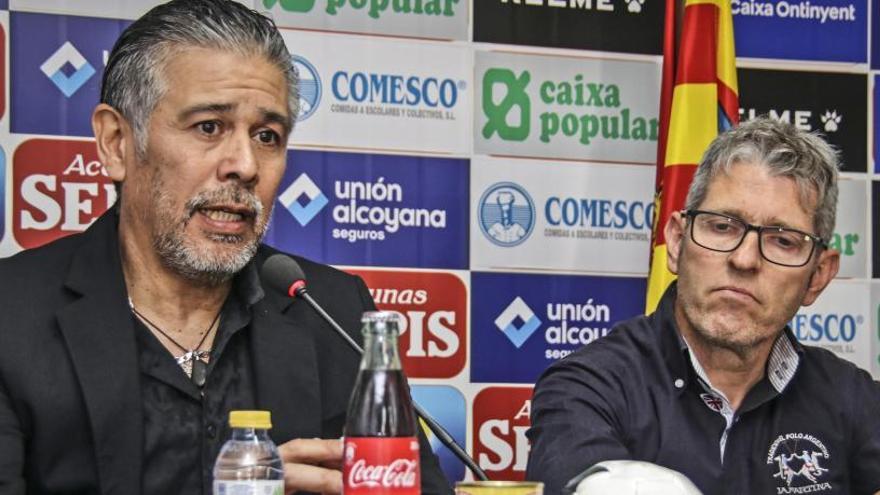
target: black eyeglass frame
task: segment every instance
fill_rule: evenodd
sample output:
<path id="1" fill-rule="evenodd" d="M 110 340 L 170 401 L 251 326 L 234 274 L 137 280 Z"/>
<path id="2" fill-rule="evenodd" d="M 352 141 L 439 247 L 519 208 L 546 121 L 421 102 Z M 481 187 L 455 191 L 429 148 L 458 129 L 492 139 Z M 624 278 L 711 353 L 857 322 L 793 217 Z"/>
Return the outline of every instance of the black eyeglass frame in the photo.
<path id="1" fill-rule="evenodd" d="M 749 232 L 754 231 L 757 233 L 759 251 L 763 259 L 776 265 L 795 268 L 804 266 L 809 263 L 816 251 L 817 245 L 820 250 L 828 248 L 827 243 L 819 237 L 813 234 L 792 228 L 776 226 L 765 226 L 750 224 L 739 218 L 713 211 L 692 209 L 690 210 L 686 209 L 679 212 L 691 221 L 687 227 L 690 232 L 690 237 L 693 242 L 702 248 L 717 252 L 732 252 L 739 248 Z M 803 235 L 813 241 L 810 252 L 803 263 L 795 265 L 781 263 L 771 260 L 764 254 L 763 247 L 762 231 L 783 230 Z M 725 250 L 708 247 L 696 241 L 693 231 L 695 219 L 699 214 L 708 214 L 723 217 L 743 225 L 745 229 L 738 243 L 730 249 Z"/>

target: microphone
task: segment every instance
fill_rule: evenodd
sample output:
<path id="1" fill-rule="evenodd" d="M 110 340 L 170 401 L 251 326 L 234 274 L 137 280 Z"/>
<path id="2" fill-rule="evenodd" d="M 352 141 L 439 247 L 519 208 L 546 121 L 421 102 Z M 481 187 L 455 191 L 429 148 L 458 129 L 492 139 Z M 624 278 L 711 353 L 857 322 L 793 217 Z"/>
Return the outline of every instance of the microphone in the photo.
<path id="1" fill-rule="evenodd" d="M 364 349 L 347 333 L 338 324 L 311 296 L 306 290 L 305 275 L 298 263 L 288 256 L 281 254 L 274 254 L 268 258 L 261 269 L 261 276 L 267 282 L 268 286 L 285 294 L 292 298 L 299 297 L 306 301 L 337 334 L 342 337 L 351 348 L 361 356 Z M 476 479 L 483 481 L 489 480 L 487 475 L 442 426 L 413 400 L 412 402 L 416 413 L 443 444 L 452 451 L 454 455 L 468 467 Z"/>

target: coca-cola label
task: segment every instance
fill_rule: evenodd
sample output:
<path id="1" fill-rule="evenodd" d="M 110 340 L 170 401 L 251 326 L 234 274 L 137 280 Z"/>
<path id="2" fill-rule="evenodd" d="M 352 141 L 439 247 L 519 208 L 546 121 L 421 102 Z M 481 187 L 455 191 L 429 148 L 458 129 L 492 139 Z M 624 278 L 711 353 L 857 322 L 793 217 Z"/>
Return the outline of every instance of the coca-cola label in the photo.
<path id="1" fill-rule="evenodd" d="M 344 485 L 343 492 L 348 495 L 371 494 L 420 495 L 419 445 L 416 437 L 394 437 L 390 438 L 368 437 L 347 437 L 345 441 L 343 473 Z"/>

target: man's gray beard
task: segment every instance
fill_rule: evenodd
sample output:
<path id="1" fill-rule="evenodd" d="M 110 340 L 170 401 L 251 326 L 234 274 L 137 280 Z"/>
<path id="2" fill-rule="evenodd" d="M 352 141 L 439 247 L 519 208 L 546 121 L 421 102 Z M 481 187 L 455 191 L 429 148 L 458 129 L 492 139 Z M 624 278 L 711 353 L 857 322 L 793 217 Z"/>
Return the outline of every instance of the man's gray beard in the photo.
<path id="1" fill-rule="evenodd" d="M 253 258 L 267 230 L 266 219 L 271 217 L 271 206 L 264 217 L 262 205 L 253 194 L 238 188 L 232 190 L 228 188 L 201 194 L 186 203 L 184 219 L 175 221 L 167 219 L 165 225 L 173 225 L 171 229 L 156 234 L 153 239 L 153 246 L 165 266 L 191 281 L 203 286 L 216 286 L 229 281 Z M 200 205 L 210 204 L 209 200 L 219 198 L 235 198 L 235 202 L 246 202 L 255 211 L 254 224 L 257 234 L 254 240 L 244 245 L 236 252 L 230 255 L 219 256 L 212 254 L 210 250 L 201 250 L 186 244 L 184 234 L 188 221 L 197 211 Z M 208 237 L 212 242 L 236 244 L 243 242 L 242 236 L 234 235 L 213 234 Z M 170 199 L 161 189 L 157 196 L 154 206 L 160 213 L 169 210 L 162 205 L 169 205 Z"/>

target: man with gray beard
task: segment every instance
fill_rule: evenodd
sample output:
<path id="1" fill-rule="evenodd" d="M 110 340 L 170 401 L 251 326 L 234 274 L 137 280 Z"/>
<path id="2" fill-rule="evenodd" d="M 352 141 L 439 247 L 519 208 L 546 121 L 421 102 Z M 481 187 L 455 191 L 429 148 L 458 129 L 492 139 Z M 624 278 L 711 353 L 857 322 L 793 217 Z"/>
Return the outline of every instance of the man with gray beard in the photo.
<path id="1" fill-rule="evenodd" d="M 0 484 L 0 493 L 84 493 L 121 494 L 212 493 L 212 465 L 229 432 L 227 420 L 230 410 L 263 409 L 272 411 L 272 435 L 283 457 L 286 492 L 341 492 L 342 431 L 349 395 L 355 381 L 359 359 L 307 305 L 263 286 L 259 269 L 274 250 L 261 244 L 286 162 L 286 143 L 298 112 L 297 78 L 287 49 L 272 21 L 232 0 L 176 0 L 152 9 L 123 32 L 106 61 L 101 98 L 91 117 L 99 156 L 120 194 L 118 203 L 86 231 L 0 261 Z M 361 313 L 375 308 L 362 279 L 297 257 L 310 283 L 310 291 L 357 340 Z M 452 492 L 422 434 L 422 493 Z"/>

